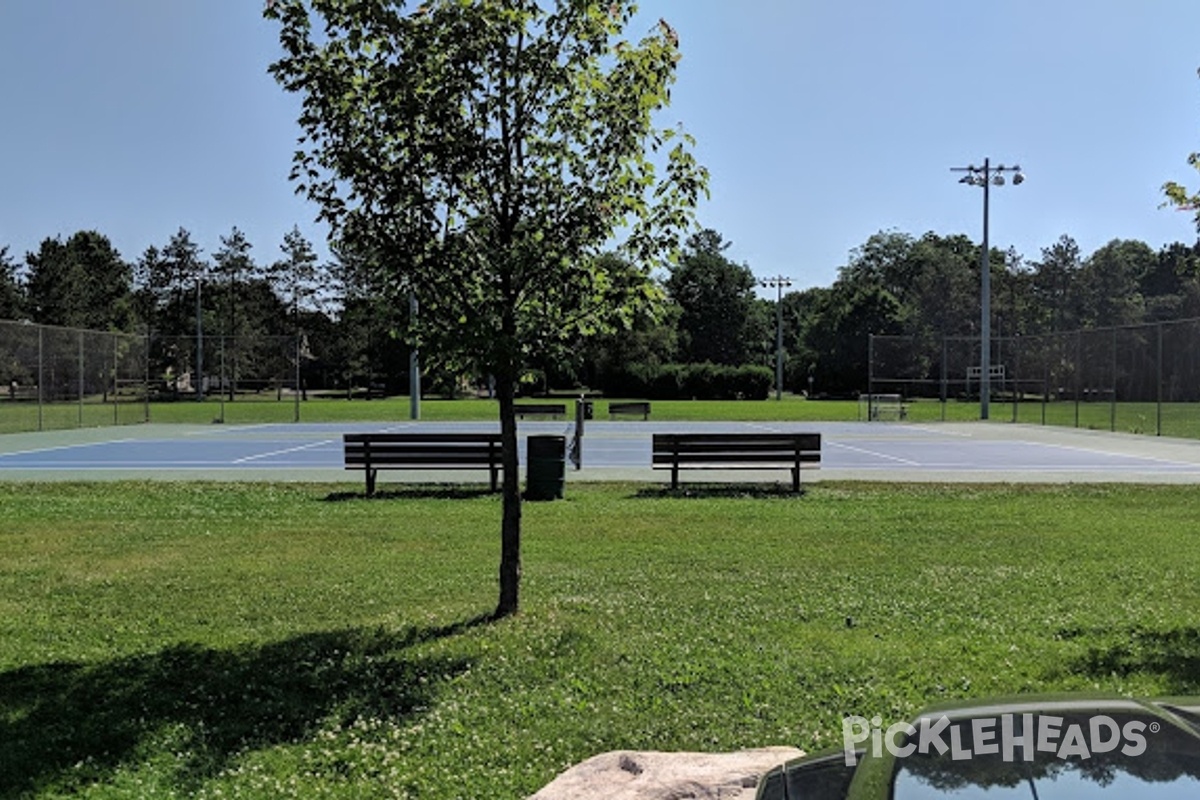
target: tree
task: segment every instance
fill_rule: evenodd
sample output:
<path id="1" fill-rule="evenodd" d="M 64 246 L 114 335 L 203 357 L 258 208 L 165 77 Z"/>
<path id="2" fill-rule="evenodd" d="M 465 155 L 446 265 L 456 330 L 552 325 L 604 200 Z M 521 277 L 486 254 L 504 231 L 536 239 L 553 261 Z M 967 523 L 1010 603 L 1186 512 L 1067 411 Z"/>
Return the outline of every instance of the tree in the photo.
<path id="1" fill-rule="evenodd" d="M 1052 245 L 1042 249 L 1041 260 L 1032 265 L 1032 292 L 1037 311 L 1035 312 L 1037 332 L 1064 331 L 1079 327 L 1085 315 L 1080 296 L 1079 279 L 1083 266 L 1079 246 L 1071 236 L 1063 235 Z"/>
<path id="2" fill-rule="evenodd" d="M 1144 242 L 1133 240 L 1113 240 L 1097 250 L 1085 260 L 1079 277 L 1082 297 L 1083 324 L 1088 327 L 1100 327 L 1130 325 L 1142 322 L 1145 310 L 1144 300 L 1140 291 L 1140 285 L 1144 277 L 1156 269 L 1157 257 L 1153 250 Z"/>
<path id="3" fill-rule="evenodd" d="M 394 303 L 411 291 L 420 305 L 419 320 L 408 332 L 425 357 L 494 376 L 497 385 L 504 471 L 498 617 L 519 610 L 521 500 L 518 485 L 514 389 L 523 365 L 562 350 L 578 338 L 630 318 L 635 307 L 657 296 L 648 272 L 674 249 L 707 180 L 690 152 L 690 139 L 655 124 L 656 113 L 667 105 L 679 55 L 678 36 L 665 21 L 636 45 L 620 38 L 635 11 L 633 1 L 431 0 L 410 13 L 394 0 L 279 0 L 268 5 L 265 16 L 280 21 L 284 55 L 270 70 L 287 90 L 303 94 L 302 137 L 293 172 L 299 191 L 318 203 L 335 240 L 352 244 L 386 280 Z M 599 256 L 619 234 L 636 271 L 611 272 Z"/>
<path id="4" fill-rule="evenodd" d="M 221 333 L 223 337 L 223 359 L 225 363 L 224 390 L 230 402 L 235 399 L 241 369 L 242 335 L 249 325 L 246 312 L 247 298 L 246 285 L 258 277 L 259 270 L 251 255 L 252 245 L 242 232 L 235 225 L 228 236 L 221 236 L 221 247 L 213 255 L 213 277 L 218 283 L 217 293 L 221 296 Z"/>
<path id="5" fill-rule="evenodd" d="M 1163 185 L 1162 189 L 1165 196 L 1167 205 L 1172 205 L 1181 210 L 1194 212 L 1194 218 L 1198 233 L 1200 233 L 1200 192 L 1189 193 L 1185 186 L 1174 181 L 1169 181 Z M 1188 157 L 1187 162 L 1194 168 L 1200 171 L 1200 152 L 1193 152 Z"/>
<path id="6" fill-rule="evenodd" d="M 26 284 L 28 307 L 34 321 L 45 324 L 97 330 L 128 330 L 132 324 L 131 274 L 129 265 L 125 263 L 106 237 L 94 231 L 79 231 L 63 242 L 60 238 L 43 240 L 38 251 L 27 255 L 28 274 Z"/>
<path id="7" fill-rule="evenodd" d="M 666 281 L 667 294 L 681 309 L 679 324 L 681 352 L 684 360 L 694 363 L 710 362 L 715 364 L 740 365 L 762 355 L 762 348 L 750 344 L 751 335 L 762 332 L 750 330 L 756 317 L 754 288 L 757 282 L 748 266 L 735 264 L 723 254 L 730 245 L 713 229 L 705 229 L 689 237 L 682 257 Z"/>
<path id="8" fill-rule="evenodd" d="M 285 258 L 273 262 L 267 270 L 267 275 L 276 293 L 289 310 L 290 325 L 293 332 L 298 331 L 301 308 L 308 308 L 315 302 L 320 289 L 321 269 L 318 265 L 318 258 L 309 242 L 295 225 L 285 236 L 280 248 Z"/>
<path id="9" fill-rule="evenodd" d="M 0 247 L 0 320 L 14 320 L 19 318 L 23 311 L 23 300 L 21 287 L 17 279 L 15 268 L 15 263 L 9 254 L 8 246 Z"/>

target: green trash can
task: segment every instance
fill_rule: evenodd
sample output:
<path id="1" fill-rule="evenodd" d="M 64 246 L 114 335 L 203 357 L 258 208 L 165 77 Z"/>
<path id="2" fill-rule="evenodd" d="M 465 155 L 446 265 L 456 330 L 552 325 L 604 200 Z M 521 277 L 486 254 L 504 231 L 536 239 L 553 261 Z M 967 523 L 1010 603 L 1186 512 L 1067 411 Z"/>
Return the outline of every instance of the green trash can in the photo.
<path id="1" fill-rule="evenodd" d="M 527 483 L 525 499 L 533 501 L 547 501 L 562 498 L 564 493 L 566 436 L 558 435 L 539 435 L 527 437 Z"/>

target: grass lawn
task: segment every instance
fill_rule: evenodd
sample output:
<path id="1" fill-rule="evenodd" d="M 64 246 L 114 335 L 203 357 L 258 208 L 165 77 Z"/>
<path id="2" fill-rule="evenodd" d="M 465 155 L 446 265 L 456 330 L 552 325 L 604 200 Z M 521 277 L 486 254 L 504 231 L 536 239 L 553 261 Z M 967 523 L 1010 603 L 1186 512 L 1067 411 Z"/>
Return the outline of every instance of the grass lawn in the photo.
<path id="1" fill-rule="evenodd" d="M 839 745 L 841 718 L 849 713 L 895 721 L 931 701 L 1033 691 L 1097 689 L 1136 694 L 1200 692 L 1200 547 L 1194 536 L 1200 500 L 1193 487 L 1014 487 L 819 485 L 802 498 L 756 491 L 675 496 L 635 485 L 570 485 L 564 502 L 525 505 L 523 614 L 496 624 L 482 618 L 494 605 L 500 500 L 494 495 L 413 490 L 368 501 L 337 485 L 115 483 L 0 486 L 0 796 L 169 797 L 519 798 L 533 792 L 566 766 L 598 752 L 620 748 L 723 750 L 776 743 L 815 749 Z"/>
<path id="2" fill-rule="evenodd" d="M 384 422 L 410 419 L 410 405 L 407 396 L 372 400 L 317 397 L 297 404 L 291 396 L 278 401 L 271 392 L 227 402 L 214 397 L 204 401 L 154 402 L 148 409 L 152 423 L 208 424 L 219 419 L 231 424 L 290 423 L 298 417 L 301 422 Z M 864 418 L 866 408 L 855 400 L 810 400 L 787 394 L 780 402 L 773 399 L 758 401 L 652 401 L 652 419 L 660 421 L 856 421 Z M 1159 428 L 1159 411 L 1154 403 L 1087 403 L 1061 402 L 1050 403 L 1030 402 L 1019 404 L 1015 421 L 1153 435 Z M 140 403 L 104 404 L 99 397 L 86 403 L 46 404 L 41 413 L 43 429 L 64 429 L 145 422 L 146 408 Z M 498 416 L 497 402 L 485 399 L 429 399 L 421 403 L 421 418 L 432 421 L 495 421 Z M 915 400 L 906 403 L 906 417 L 909 422 L 974 421 L 980 416 L 978 402 Z M 1200 405 L 1184 403 L 1163 403 L 1161 418 L 1161 435 L 1200 439 Z M 37 404 L 0 402 L 0 433 L 39 430 Z M 1012 403 L 993 400 L 990 419 L 997 422 L 1014 421 Z M 608 399 L 595 400 L 595 419 L 608 419 Z M 573 399 L 554 399 L 567 405 L 567 417 L 574 419 Z M 545 402 L 534 398 L 522 402 Z"/>

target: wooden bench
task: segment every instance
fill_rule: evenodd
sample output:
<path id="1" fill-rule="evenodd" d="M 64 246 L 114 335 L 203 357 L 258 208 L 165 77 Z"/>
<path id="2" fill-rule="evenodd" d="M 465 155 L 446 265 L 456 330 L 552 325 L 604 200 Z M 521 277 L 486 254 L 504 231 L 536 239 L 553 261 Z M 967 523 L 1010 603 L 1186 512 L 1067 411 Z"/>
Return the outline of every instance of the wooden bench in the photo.
<path id="1" fill-rule="evenodd" d="M 498 475 L 502 467 L 501 456 L 501 435 L 497 433 L 361 433 L 344 435 L 345 468 L 349 470 L 364 470 L 366 478 L 366 494 L 374 495 L 377 472 L 382 469 L 487 469 L 490 474 L 490 485 L 493 492 L 498 490 Z"/>
<path id="2" fill-rule="evenodd" d="M 516 416 L 520 418 L 527 416 L 547 416 L 564 417 L 566 414 L 566 403 L 525 403 L 514 405 Z"/>
<path id="3" fill-rule="evenodd" d="M 821 435 L 817 433 L 688 433 L 684 434 L 654 434 L 652 448 L 653 469 L 671 469 L 671 488 L 678 488 L 678 474 L 681 469 L 788 469 L 792 472 L 792 487 L 795 492 L 800 491 L 800 470 L 805 467 L 816 468 L 820 462 Z"/>
<path id="4" fill-rule="evenodd" d="M 610 418 L 614 417 L 620 414 L 635 415 L 642 415 L 643 420 L 648 420 L 650 413 L 651 405 L 649 401 L 621 401 L 619 402 L 610 402 L 608 408 Z"/>

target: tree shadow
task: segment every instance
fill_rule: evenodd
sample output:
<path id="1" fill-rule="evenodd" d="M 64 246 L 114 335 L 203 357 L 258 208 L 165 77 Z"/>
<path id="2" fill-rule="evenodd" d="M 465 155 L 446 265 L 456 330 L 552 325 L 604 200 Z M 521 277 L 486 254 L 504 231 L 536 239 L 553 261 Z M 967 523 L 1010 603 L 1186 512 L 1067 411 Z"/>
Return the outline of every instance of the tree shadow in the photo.
<path id="1" fill-rule="evenodd" d="M 1092 645 L 1082 656 L 1062 666 L 1063 672 L 1101 679 L 1114 677 L 1123 678 L 1138 674 L 1159 675 L 1165 680 L 1167 693 L 1175 695 L 1200 694 L 1200 629 L 1189 627 L 1164 631 L 1153 631 L 1135 627 L 1123 631 L 1110 629 L 1092 632 L 1075 630 L 1059 632 L 1063 639 L 1083 638 L 1091 634 L 1111 641 L 1099 645 Z"/>
<path id="2" fill-rule="evenodd" d="M 799 492 L 793 491 L 790 483 L 687 483 L 673 489 L 669 486 L 653 486 L 640 488 L 631 496 L 635 499 L 654 499 L 671 498 L 675 499 L 698 498 L 800 498 L 807 492 L 806 487 L 802 486 Z"/>
<path id="3" fill-rule="evenodd" d="M 368 495 L 364 491 L 349 491 L 333 492 L 320 499 L 324 502 L 372 501 L 412 499 L 469 499 L 493 496 L 499 497 L 499 492 L 493 492 L 485 485 L 479 487 L 454 484 L 421 484 L 399 488 L 377 489 L 373 495 Z"/>
<path id="4" fill-rule="evenodd" d="M 346 722 L 367 717 L 401 720 L 422 716 L 432 705 L 444 681 L 470 668 L 470 658 L 418 656 L 409 651 L 422 643 L 455 635 L 492 620 L 488 615 L 451 625 L 394 632 L 381 629 L 354 629 L 306 634 L 275 643 L 222 650 L 183 643 L 155 653 L 128 656 L 101 663 L 63 662 L 23 667 L 0 674 L 0 797 L 20 796 L 48 786 L 66 790 L 109 777 L 121 767 L 135 761 L 145 740 L 172 725 L 181 739 L 171 749 L 183 754 L 176 774 L 182 791 L 190 794 L 243 750 L 304 741 L 330 720 Z"/>

